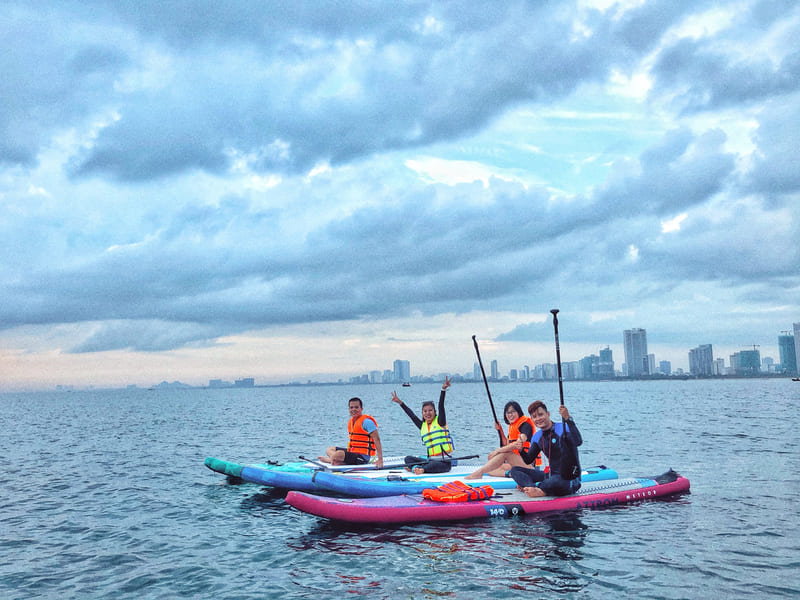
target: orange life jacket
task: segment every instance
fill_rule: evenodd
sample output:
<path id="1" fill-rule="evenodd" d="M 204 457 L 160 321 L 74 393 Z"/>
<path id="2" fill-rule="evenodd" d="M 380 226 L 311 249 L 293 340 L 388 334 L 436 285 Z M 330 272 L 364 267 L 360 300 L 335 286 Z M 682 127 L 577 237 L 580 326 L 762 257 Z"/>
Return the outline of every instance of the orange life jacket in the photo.
<path id="1" fill-rule="evenodd" d="M 363 427 L 363 423 L 366 418 L 370 420 L 377 426 L 375 419 L 370 416 L 362 414 L 358 419 L 351 418 L 348 422 L 348 428 L 349 438 L 348 451 L 361 454 L 372 456 L 376 455 L 376 450 L 374 442 L 369 434 Z"/>
<path id="2" fill-rule="evenodd" d="M 422 494 L 424 498 L 435 501 L 442 502 L 459 502 L 481 500 L 489 499 L 494 493 L 493 488 L 488 485 L 472 487 L 460 481 L 454 481 L 435 488 L 423 490 Z"/>
<path id="3" fill-rule="evenodd" d="M 529 423 L 534 434 L 536 432 L 536 428 L 529 416 L 522 416 L 509 425 L 508 442 L 515 442 L 519 437 L 520 433 L 519 429 L 523 423 Z M 523 449 L 527 452 L 530 448 L 531 444 L 531 440 L 526 440 L 523 445 Z M 541 455 L 536 458 L 534 465 L 536 467 L 541 466 L 542 462 Z M 515 453 L 520 454 L 520 451 L 514 450 Z"/>

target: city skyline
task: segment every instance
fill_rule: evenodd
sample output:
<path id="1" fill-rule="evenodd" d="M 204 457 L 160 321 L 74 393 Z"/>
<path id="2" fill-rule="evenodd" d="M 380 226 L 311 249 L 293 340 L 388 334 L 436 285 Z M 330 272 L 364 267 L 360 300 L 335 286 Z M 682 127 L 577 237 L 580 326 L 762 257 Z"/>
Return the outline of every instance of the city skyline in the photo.
<path id="1" fill-rule="evenodd" d="M 778 348 L 782 359 L 776 363 L 772 356 L 761 354 L 757 344 L 734 351 L 726 357 L 718 355 L 713 349 L 713 344 L 702 344 L 688 350 L 688 369 L 666 360 L 656 360 L 655 353 L 647 353 L 645 328 L 635 328 L 623 331 L 623 349 L 629 340 L 637 349 L 636 353 L 629 352 L 629 356 L 636 356 L 638 361 L 645 354 L 647 373 L 640 371 L 634 374 L 628 373 L 627 364 L 616 359 L 610 345 L 579 359 L 562 358 L 563 376 L 565 380 L 586 379 L 610 379 L 630 377 L 669 376 L 686 377 L 737 376 L 759 374 L 780 374 L 785 351 L 779 345 L 791 338 L 792 348 L 800 347 L 800 323 L 793 323 L 793 336 L 785 329 L 778 338 Z M 209 379 L 207 384 L 189 384 L 179 381 L 164 381 L 146 386 L 153 388 L 194 387 L 225 388 L 243 388 L 264 385 L 341 384 L 398 384 L 423 381 L 442 381 L 447 375 L 468 381 L 483 381 L 479 360 L 474 362 L 471 372 L 467 369 L 444 370 L 433 368 L 423 368 L 420 373 L 412 374 L 411 361 L 406 359 L 393 359 L 391 369 L 374 369 L 358 374 L 336 374 L 321 380 L 291 378 L 287 381 L 257 382 L 254 376 L 243 377 L 232 382 L 217 378 Z M 557 378 L 556 362 L 534 363 L 511 367 L 504 371 L 497 359 L 488 358 L 487 380 L 496 382 L 553 380 Z M 797 375 L 796 355 L 792 353 L 794 372 L 788 371 L 785 376 Z M 74 387 L 58 384 L 57 389 L 71 389 Z M 742 362 L 745 368 L 737 369 L 737 362 Z"/>
<path id="2" fill-rule="evenodd" d="M 646 369 L 655 370 L 663 359 L 688 370 L 687 351 L 707 342 L 723 357 L 752 345 L 773 349 L 777 335 L 800 319 L 800 188 L 795 150 L 800 144 L 800 83 L 796 57 L 800 3 L 755 0 L 676 2 L 641 0 L 469 3 L 450 1 L 398 3 L 393 11 L 373 2 L 307 3 L 203 3 L 200 11 L 169 2 L 104 2 L 94 11 L 78 0 L 59 0 L 44 10 L 28 0 L 7 0 L 0 28 L 4 72 L 0 91 L 0 391 L 185 381 L 194 385 L 253 376 L 263 383 L 317 379 L 388 369 L 398 356 L 440 371 L 459 372 L 473 363 L 473 334 L 487 356 L 514 368 L 553 361 L 551 310 L 558 307 L 563 355 L 580 359 L 610 345 L 616 358 L 625 355 L 619 332 L 636 327 L 647 330 Z"/>

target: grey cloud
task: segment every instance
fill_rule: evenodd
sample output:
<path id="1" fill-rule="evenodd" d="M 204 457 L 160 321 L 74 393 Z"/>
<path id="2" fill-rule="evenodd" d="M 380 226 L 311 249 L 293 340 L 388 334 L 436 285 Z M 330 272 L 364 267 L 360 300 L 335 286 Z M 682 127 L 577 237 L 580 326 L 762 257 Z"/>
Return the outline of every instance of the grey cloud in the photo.
<path id="1" fill-rule="evenodd" d="M 759 127 L 755 135 L 758 151 L 755 156 L 753 167 L 746 176 L 746 188 L 750 191 L 764 194 L 772 201 L 780 204 L 787 200 L 785 196 L 800 193 L 800 168 L 798 170 L 797 149 L 800 145 L 800 93 L 785 100 L 775 100 L 768 103 L 758 118 Z"/>
<path id="2" fill-rule="evenodd" d="M 97 325 L 96 330 L 79 344 L 68 350 L 69 353 L 86 353 L 128 349 L 133 351 L 156 352 L 189 346 L 209 346 L 208 340 L 213 339 L 223 333 L 218 330 L 195 323 L 166 322 L 157 320 L 143 320 L 139 321 L 124 320 L 120 321 L 108 321 Z"/>
<path id="3" fill-rule="evenodd" d="M 767 100 L 773 97 L 797 92 L 800 87 L 800 51 L 788 52 L 777 64 L 760 54 L 742 56 L 726 53 L 724 49 L 726 45 L 712 39 L 694 40 L 684 38 L 660 52 L 652 71 L 657 83 L 654 94 L 672 94 L 674 90 L 680 90 L 671 103 L 686 113 L 733 107 Z M 788 42 L 797 38 L 800 31 L 795 25 L 793 31 L 784 34 Z M 795 4 L 794 12 L 799 15 L 800 11 Z"/>
<path id="4" fill-rule="evenodd" d="M 298 173 L 323 160 L 339 165 L 369 154 L 456 138 L 477 130 L 510 106 L 523 101 L 543 101 L 567 95 L 583 82 L 602 79 L 609 65 L 626 58 L 616 33 L 602 22 L 590 39 L 571 36 L 574 13 L 567 8 L 516 3 L 480 7 L 462 3 L 435 5 L 411 3 L 391 12 L 391 19 L 369 3 L 362 6 L 330 5 L 312 12 L 307 5 L 273 4 L 255 9 L 247 3 L 239 14 L 228 5 L 201 4 L 193 11 L 176 12 L 164 3 L 102 4 L 90 15 L 85 6 L 60 3 L 64 15 L 54 12 L 54 19 L 104 19 L 118 27 L 132 27 L 134 34 L 159 31 L 158 43 L 180 40 L 169 59 L 175 66 L 174 80 L 147 92 L 132 92 L 117 88 L 113 76 L 98 80 L 94 75 L 101 66 L 110 75 L 126 67 L 132 73 L 144 65 L 131 64 L 124 50 L 88 45 L 67 51 L 82 69 L 70 71 L 106 91 L 103 102 L 118 112 L 120 120 L 101 130 L 95 143 L 73 159 L 72 172 L 77 175 L 110 174 L 122 180 L 140 181 L 194 168 L 217 172 L 230 165 L 231 151 L 256 156 L 255 168 Z M 360 51 L 341 79 L 332 75 L 344 59 L 338 42 L 356 45 L 358 39 L 373 45 Z M 428 36 L 419 31 L 429 13 L 441 19 L 443 31 Z M 297 47 L 298 28 L 313 34 L 314 43 Z M 43 39 L 40 52 L 48 59 L 61 49 Z M 663 27 L 679 14 L 662 11 Z M 337 93 L 338 86 L 354 88 L 354 93 Z M 252 42 L 269 39 L 269 44 L 259 45 Z"/>

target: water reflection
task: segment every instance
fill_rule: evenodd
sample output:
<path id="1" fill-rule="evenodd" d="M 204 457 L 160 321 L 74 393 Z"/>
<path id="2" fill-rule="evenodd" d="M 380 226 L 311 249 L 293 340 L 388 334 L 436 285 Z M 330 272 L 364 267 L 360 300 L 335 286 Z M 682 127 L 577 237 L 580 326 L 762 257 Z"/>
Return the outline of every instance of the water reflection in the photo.
<path id="1" fill-rule="evenodd" d="M 286 542 L 288 548 L 311 561 L 332 554 L 351 559 L 346 563 L 353 571 L 340 568 L 335 574 L 336 593 L 361 594 L 375 586 L 374 581 L 381 581 L 383 591 L 401 589 L 411 597 L 462 596 L 465 590 L 490 587 L 493 598 L 515 597 L 520 590 L 561 593 L 581 590 L 589 584 L 593 573 L 581 569 L 582 549 L 590 530 L 582 521 L 579 512 L 518 518 L 438 524 L 426 523 L 396 527 L 355 526 L 316 520 L 306 533 L 289 537 Z M 342 560 L 332 560 L 339 566 Z"/>

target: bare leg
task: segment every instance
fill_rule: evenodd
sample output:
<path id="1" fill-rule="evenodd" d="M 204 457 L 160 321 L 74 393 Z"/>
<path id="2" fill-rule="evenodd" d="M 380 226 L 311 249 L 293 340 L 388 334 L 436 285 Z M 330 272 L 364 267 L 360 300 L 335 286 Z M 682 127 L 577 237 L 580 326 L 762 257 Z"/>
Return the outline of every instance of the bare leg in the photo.
<path id="1" fill-rule="evenodd" d="M 506 461 L 507 453 L 498 453 L 488 460 L 486 464 L 465 477 L 465 479 L 470 480 L 481 479 L 484 474 L 499 468 Z"/>
<path id="2" fill-rule="evenodd" d="M 337 448 L 333 446 L 327 448 L 325 457 L 322 456 L 318 457 L 321 461 L 327 463 L 335 465 L 339 465 L 344 464 L 345 453 L 341 450 L 337 450 Z"/>
<path id="3" fill-rule="evenodd" d="M 504 477 L 507 471 L 515 466 L 528 467 L 520 456 L 514 452 L 511 452 L 500 455 L 504 457 L 504 462 L 497 467 L 491 470 L 485 471 L 485 474 L 497 477 Z"/>

